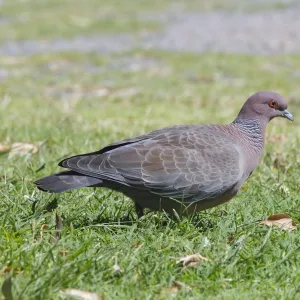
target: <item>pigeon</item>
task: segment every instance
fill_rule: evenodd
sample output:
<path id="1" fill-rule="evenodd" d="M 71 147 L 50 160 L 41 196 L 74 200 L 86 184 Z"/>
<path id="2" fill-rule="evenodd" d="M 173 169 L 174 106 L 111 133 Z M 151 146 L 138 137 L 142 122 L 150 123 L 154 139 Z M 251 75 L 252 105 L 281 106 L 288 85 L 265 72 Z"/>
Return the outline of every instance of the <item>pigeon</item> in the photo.
<path id="1" fill-rule="evenodd" d="M 146 134 L 112 143 L 95 152 L 73 156 L 62 160 L 59 164 L 65 171 L 39 179 L 35 183 L 40 190 L 52 193 L 58 193 L 82 187 L 102 187 L 117 191 L 122 193 L 134 201 L 138 216 L 142 216 L 144 208 L 152 210 L 163 210 L 171 214 L 192 214 L 218 205 L 228 201 L 236 195 L 244 183 L 257 167 L 263 152 L 266 126 L 270 120 L 276 117 L 281 117 L 294 121 L 293 115 L 287 110 L 287 101 L 278 93 L 267 91 L 261 91 L 250 96 L 242 107 L 237 117 L 232 123 L 224 125 L 180 125 L 159 129 Z"/>

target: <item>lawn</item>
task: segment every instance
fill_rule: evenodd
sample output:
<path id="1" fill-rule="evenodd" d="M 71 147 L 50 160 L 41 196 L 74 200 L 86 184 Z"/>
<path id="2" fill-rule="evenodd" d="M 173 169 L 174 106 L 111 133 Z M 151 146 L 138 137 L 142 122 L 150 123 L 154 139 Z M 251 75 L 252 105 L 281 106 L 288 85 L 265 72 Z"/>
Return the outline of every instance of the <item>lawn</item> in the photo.
<path id="1" fill-rule="evenodd" d="M 270 56 L 212 53 L 194 54 L 138 49 L 116 53 L 47 52 L 26 56 L 0 55 L 0 113 L 1 122 L 0 137 L 0 286 L 4 286 L 6 296 L 12 291 L 13 299 L 70 299 L 61 292 L 69 288 L 93 292 L 107 299 L 300 299 L 300 230 L 290 232 L 260 225 L 259 221 L 273 214 L 284 213 L 289 215 L 300 225 L 300 151 L 300 92 L 299 79 L 300 55 L 276 55 Z M 264 156 L 260 165 L 237 196 L 227 204 L 175 221 L 162 212 L 150 212 L 138 220 L 132 202 L 123 195 L 103 189 L 96 190 L 85 188 L 57 195 L 47 194 L 37 190 L 32 181 L 59 170 L 58 162 L 69 155 L 98 150 L 111 142 L 162 127 L 178 124 L 227 123 L 233 121 L 246 98 L 261 89 L 279 91 L 289 101 L 289 111 L 296 117 L 293 123 L 283 119 L 273 120 L 268 126 Z M 162 25 L 153 21 L 135 21 L 129 17 L 136 6 L 145 11 L 165 10 L 170 1 L 152 6 L 146 1 L 129 1 L 127 5 L 116 5 L 117 1 L 89 1 L 90 6 L 83 5 L 81 1 L 25 1 L 9 0 L 2 5 L 0 17 L 13 18 L 27 10 L 27 19 L 22 18 L 24 25 L 4 23 L 10 32 L 1 29 L 0 40 L 50 39 L 97 33 L 133 32 L 158 30 Z M 103 2 L 103 8 L 128 17 L 121 25 L 116 17 L 109 26 L 103 19 L 96 21 L 94 6 Z M 197 252 L 211 260 L 192 268 L 184 268 L 176 262 L 181 258 Z M 75 10 L 82 22 L 86 17 L 89 21 L 85 28 L 68 27 L 64 18 L 70 16 L 70 10 Z M 7 147 L 19 142 L 32 144 L 36 153 L 12 153 Z M 45 24 L 38 26 L 43 18 L 55 22 L 56 28 Z M 102 21 L 108 27 L 99 26 Z M 181 283 L 179 289 L 174 281 Z M 199 10 L 208 8 L 200 5 Z"/>

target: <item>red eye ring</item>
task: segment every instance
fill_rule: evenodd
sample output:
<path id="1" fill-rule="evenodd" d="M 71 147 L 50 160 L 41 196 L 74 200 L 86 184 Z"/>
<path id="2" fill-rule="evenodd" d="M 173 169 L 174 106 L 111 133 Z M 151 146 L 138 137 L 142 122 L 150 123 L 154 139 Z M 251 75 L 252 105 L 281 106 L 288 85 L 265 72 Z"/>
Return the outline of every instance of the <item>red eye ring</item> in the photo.
<path id="1" fill-rule="evenodd" d="M 274 100 L 270 100 L 268 106 L 269 104 L 269 107 L 276 109 L 278 108 L 278 103 Z"/>

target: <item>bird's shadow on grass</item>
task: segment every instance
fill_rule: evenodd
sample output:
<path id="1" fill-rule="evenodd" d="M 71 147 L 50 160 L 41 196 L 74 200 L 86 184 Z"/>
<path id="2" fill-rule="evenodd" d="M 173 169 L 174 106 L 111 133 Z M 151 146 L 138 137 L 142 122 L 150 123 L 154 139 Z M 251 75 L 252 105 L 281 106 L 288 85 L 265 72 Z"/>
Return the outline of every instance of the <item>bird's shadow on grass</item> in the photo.
<path id="1" fill-rule="evenodd" d="M 215 228 L 217 223 L 216 216 L 205 213 L 199 213 L 186 217 L 180 217 L 180 219 L 168 214 L 163 211 L 147 211 L 144 217 L 138 218 L 134 209 L 125 212 L 109 215 L 105 214 L 102 210 L 95 219 L 86 218 L 77 223 L 72 220 L 67 221 L 67 223 L 72 223 L 74 228 L 93 227 L 103 227 L 107 226 L 111 227 L 122 228 L 130 227 L 134 225 L 138 227 L 142 227 L 147 226 L 150 222 L 158 227 L 169 227 L 173 228 L 182 227 L 188 224 L 194 226 L 200 232 L 205 232 Z"/>
<path id="2" fill-rule="evenodd" d="M 201 232 L 205 232 L 216 228 L 218 222 L 217 218 L 219 218 L 217 216 L 213 214 L 203 213 L 196 213 L 192 215 L 188 217 L 187 217 L 189 222 L 198 230 Z"/>
<path id="3" fill-rule="evenodd" d="M 151 211 L 146 209 L 143 217 L 138 218 L 134 207 L 125 210 L 121 207 L 112 212 L 108 212 L 106 208 L 101 209 L 98 215 L 92 219 L 87 217 L 79 220 L 74 218 L 69 218 L 68 216 L 64 216 L 64 226 L 71 226 L 76 229 L 87 227 L 105 227 L 105 226 L 122 228 L 130 227 L 134 225 L 140 227 L 147 226 L 149 222 L 159 227 L 169 227 L 173 228 L 182 227 L 189 225 L 191 225 L 200 232 L 205 232 L 214 229 L 218 222 L 219 216 L 218 215 L 205 212 L 196 213 L 188 216 L 177 216 L 169 214 L 164 211 Z M 41 209 L 39 209 L 39 214 L 36 210 L 36 201 L 32 203 L 32 214 L 26 218 L 31 218 L 34 216 L 49 212 L 53 212 L 58 206 L 58 198 L 56 197 Z"/>
<path id="4" fill-rule="evenodd" d="M 102 210 L 96 217 L 92 219 L 87 217 L 88 218 L 84 218 L 77 222 L 73 219 L 66 219 L 66 225 L 72 223 L 73 229 L 77 229 L 85 227 L 103 227 L 107 226 L 114 227 L 128 227 L 138 223 L 139 220 L 137 218 L 134 211 L 128 211 L 124 213 L 108 214 L 104 212 L 106 210 Z"/>

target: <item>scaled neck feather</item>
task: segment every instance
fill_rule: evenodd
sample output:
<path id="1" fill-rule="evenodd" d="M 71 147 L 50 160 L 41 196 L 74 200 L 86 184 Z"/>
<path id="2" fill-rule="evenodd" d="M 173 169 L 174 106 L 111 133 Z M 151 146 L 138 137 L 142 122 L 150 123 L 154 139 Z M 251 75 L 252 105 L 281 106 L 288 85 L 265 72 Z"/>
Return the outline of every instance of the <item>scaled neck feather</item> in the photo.
<path id="1" fill-rule="evenodd" d="M 237 118 L 232 124 L 233 125 L 237 128 L 249 147 L 250 152 L 260 153 L 262 152 L 264 145 L 265 128 L 265 124 L 261 124 L 263 123 L 258 119 L 252 118 L 254 119 L 241 119 Z"/>

